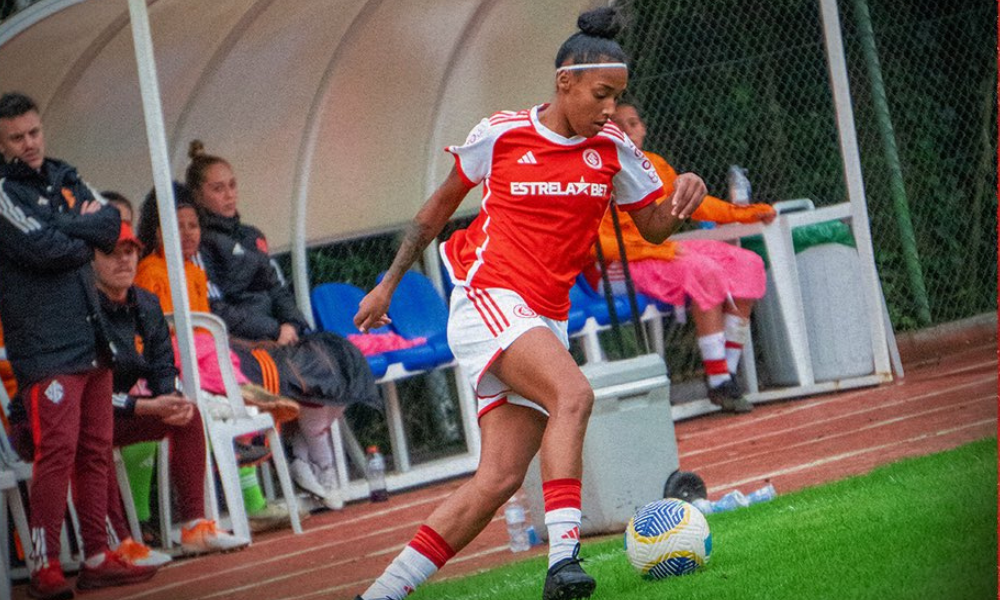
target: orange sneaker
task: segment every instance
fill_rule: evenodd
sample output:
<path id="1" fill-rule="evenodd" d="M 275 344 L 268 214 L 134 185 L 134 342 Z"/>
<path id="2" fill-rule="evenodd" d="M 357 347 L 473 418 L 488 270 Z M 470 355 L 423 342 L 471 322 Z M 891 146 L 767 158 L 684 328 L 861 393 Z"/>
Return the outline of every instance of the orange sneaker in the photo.
<path id="1" fill-rule="evenodd" d="M 199 554 L 220 551 L 228 551 L 249 545 L 249 540 L 238 537 L 219 529 L 213 520 L 200 519 L 193 526 L 181 528 L 181 547 L 185 554 Z"/>
<path id="2" fill-rule="evenodd" d="M 294 420 L 298 417 L 300 410 L 299 403 L 291 399 L 273 394 L 261 386 L 251 383 L 247 383 L 240 386 L 244 402 L 249 405 L 254 406 L 262 411 L 271 413 L 276 424 L 280 424 Z"/>
<path id="3" fill-rule="evenodd" d="M 172 557 L 165 553 L 154 550 L 147 546 L 130 538 L 121 542 L 114 552 L 128 562 L 134 565 L 159 567 L 172 561 Z"/>
<path id="4" fill-rule="evenodd" d="M 87 590 L 115 586 L 128 585 L 143 582 L 153 577 L 157 571 L 157 567 L 135 565 L 128 562 L 121 556 L 113 551 L 106 551 L 104 561 L 96 567 L 88 567 L 85 561 L 75 584 L 79 590 Z"/>
<path id="5" fill-rule="evenodd" d="M 74 593 L 64 576 L 61 565 L 58 560 L 50 560 L 48 564 L 32 573 L 28 590 L 28 596 L 41 600 L 70 600 L 74 597 Z"/>

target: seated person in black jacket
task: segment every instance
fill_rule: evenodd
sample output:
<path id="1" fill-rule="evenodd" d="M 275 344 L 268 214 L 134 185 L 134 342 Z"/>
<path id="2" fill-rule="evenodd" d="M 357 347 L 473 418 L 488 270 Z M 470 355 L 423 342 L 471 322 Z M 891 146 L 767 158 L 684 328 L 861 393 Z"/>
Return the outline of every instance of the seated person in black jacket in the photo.
<path id="1" fill-rule="evenodd" d="M 329 432 L 330 426 L 348 404 L 359 402 L 378 407 L 381 403 L 370 368 L 361 352 L 347 340 L 328 332 L 309 332 L 307 322 L 295 303 L 294 297 L 268 253 L 267 242 L 261 230 L 240 222 L 235 176 L 229 163 L 222 158 L 206 155 L 200 142 L 193 141 L 190 153 L 192 160 L 186 172 L 186 182 L 198 207 L 202 229 L 200 256 L 209 280 L 209 299 L 212 311 L 222 317 L 234 339 L 230 346 L 240 357 L 242 369 L 252 381 L 271 381 L 271 392 L 298 400 L 302 406 L 298 420 L 300 434 L 293 439 L 294 459 L 290 467 L 294 479 L 301 487 L 318 497 L 329 508 L 338 509 L 344 505 L 338 489 Z M 257 368 L 267 377 L 258 377 Z"/>
<path id="2" fill-rule="evenodd" d="M 102 316 L 106 323 L 108 335 L 117 350 L 113 371 L 114 445 L 121 446 L 167 438 L 170 442 L 170 478 L 177 491 L 180 516 L 182 520 L 181 545 L 185 553 L 200 553 L 233 549 L 250 543 L 217 528 L 214 522 L 204 519 L 204 489 L 206 462 L 206 449 L 202 421 L 195 403 L 181 395 L 176 386 L 177 374 L 169 328 L 155 295 L 133 285 L 140 245 L 128 223 L 123 222 L 118 242 L 112 253 L 95 252 L 93 263 Z M 119 552 L 127 554 L 135 564 L 161 564 L 169 560 L 169 556 L 151 550 L 139 541 L 132 540 L 123 514 L 116 478 L 110 476 L 108 493 L 108 515 L 112 530 L 121 542 Z"/>

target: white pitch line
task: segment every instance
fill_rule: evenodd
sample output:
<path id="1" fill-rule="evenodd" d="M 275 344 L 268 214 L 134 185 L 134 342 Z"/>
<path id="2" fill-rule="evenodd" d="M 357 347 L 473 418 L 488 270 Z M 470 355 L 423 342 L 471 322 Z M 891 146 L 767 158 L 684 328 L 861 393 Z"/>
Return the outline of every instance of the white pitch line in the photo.
<path id="1" fill-rule="evenodd" d="M 418 521 L 403 524 L 377 531 L 366 532 L 364 535 L 308 548 L 294 552 L 254 562 L 253 564 L 214 572 L 210 575 L 198 577 L 165 586 L 122 599 L 129 600 L 149 595 L 153 593 L 187 584 L 199 580 L 213 578 L 223 574 L 231 573 L 250 568 L 256 569 L 263 564 L 278 561 L 283 561 L 296 556 L 313 552 L 317 550 L 341 544 L 379 536 L 403 528 L 415 528 L 422 523 Z M 326 563 L 321 566 L 290 572 L 242 586 L 231 588 L 195 598 L 190 600 L 204 600 L 228 595 L 232 593 L 286 580 L 321 571 L 325 571 L 337 566 L 354 563 L 358 560 L 357 556 L 337 561 Z M 405 543 L 367 552 L 362 558 L 371 558 L 401 551 Z M 460 556 L 450 562 L 456 563 L 493 552 L 493 549 L 467 556 Z M 500 516 L 495 516 L 491 521 L 500 520 Z"/>
<path id="2" fill-rule="evenodd" d="M 845 394 L 827 394 L 815 399 L 800 401 L 751 420 L 742 420 L 710 427 L 700 430 L 683 434 L 683 441 L 693 440 L 705 436 L 719 436 L 723 432 L 733 429 L 746 429 L 750 425 L 757 425 L 766 421 L 784 418 L 790 414 L 838 403 L 846 402 L 884 390 L 888 391 L 893 388 L 888 387 L 861 389 Z M 997 364 L 992 361 L 963 367 L 935 375 L 935 379 L 937 379 Z M 902 386 L 907 385 L 907 380 L 904 380 L 897 385 Z M 910 385 L 919 385 L 924 382 L 918 382 Z M 989 378 L 996 379 L 995 373 Z"/>
<path id="3" fill-rule="evenodd" d="M 862 432 L 905 421 L 913 418 L 925 416 L 962 406 L 971 405 L 982 400 L 990 399 L 994 396 L 984 396 L 965 401 L 959 404 L 933 408 L 928 410 L 901 416 L 868 424 L 864 426 L 828 435 L 821 438 L 807 440 L 780 447 L 782 452 L 815 444 L 825 444 L 832 440 Z M 705 470 L 736 462 L 743 462 L 774 453 L 776 450 L 766 450 L 755 453 L 742 455 L 717 462 L 698 466 L 697 470 Z"/>
<path id="4" fill-rule="evenodd" d="M 300 540 L 304 536 L 319 532 L 338 529 L 372 519 L 386 517 L 394 513 L 430 503 L 438 503 L 452 494 L 454 489 L 422 499 L 401 504 L 394 504 L 386 509 L 368 513 L 346 520 L 338 520 L 325 525 L 305 529 L 301 535 L 276 537 L 254 543 L 254 548 L 278 543 L 285 544 L 291 539 Z"/>
<path id="5" fill-rule="evenodd" d="M 893 402 L 868 406 L 862 409 L 808 422 L 797 426 L 771 431 L 752 437 L 729 441 L 713 446 L 702 447 L 680 454 L 681 460 L 733 446 L 737 446 L 799 430 L 810 428 L 842 419 L 909 403 L 944 394 L 945 392 L 935 391 L 920 395 L 912 396 Z M 989 377 L 950 388 L 946 392 L 951 392 L 979 385 L 995 378 Z"/>
<path id="6" fill-rule="evenodd" d="M 901 445 L 936 437 L 942 436 L 987 424 L 996 423 L 994 419 L 987 419 L 931 433 L 926 433 L 903 440 L 856 450 L 822 458 L 811 462 L 765 473 L 752 477 L 713 486 L 707 490 L 711 493 L 733 488 L 750 483 L 799 472 L 834 462 L 873 452 L 881 451 Z"/>
<path id="7" fill-rule="evenodd" d="M 370 539 L 374 536 L 381 535 L 404 528 L 411 528 L 416 529 L 423 521 L 415 521 L 401 524 L 376 531 L 368 531 L 361 535 L 324 544 L 310 546 L 304 549 L 263 559 L 256 560 L 252 563 L 221 570 L 216 570 L 204 575 L 184 579 L 184 580 L 122 598 L 121 600 L 132 600 L 158 593 L 164 590 L 185 586 L 194 582 L 214 579 L 220 576 L 250 569 L 257 569 L 262 565 L 275 562 L 280 562 L 294 557 L 343 544 Z M 384 549 L 372 551 L 376 554 L 388 551 Z M 327 569 L 333 564 L 341 563 L 328 563 L 322 567 Z M 353 558 L 341 562 L 353 562 Z"/>

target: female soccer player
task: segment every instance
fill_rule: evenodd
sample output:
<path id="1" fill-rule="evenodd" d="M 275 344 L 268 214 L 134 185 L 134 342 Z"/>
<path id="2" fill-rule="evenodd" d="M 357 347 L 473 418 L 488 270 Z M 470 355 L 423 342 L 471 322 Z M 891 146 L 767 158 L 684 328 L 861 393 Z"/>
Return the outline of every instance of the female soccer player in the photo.
<path id="1" fill-rule="evenodd" d="M 642 235 L 656 244 L 666 239 L 699 205 L 707 189 L 697 175 L 680 174 L 669 202 L 653 203 L 664 191 L 652 166 L 610 119 L 627 84 L 628 72 L 623 50 L 613 39 L 620 28 L 615 9 L 604 7 L 580 15 L 577 32 L 562 45 L 556 57 L 555 92 L 553 102 L 518 112 L 499 112 L 475 127 L 463 145 L 446 148 L 457 159 L 453 170 L 416 215 L 386 276 L 362 301 L 354 322 L 363 330 L 384 325 L 391 296 L 404 273 L 438 234 L 471 188 L 484 184 L 481 212 L 468 229 L 455 233 L 440 250 L 455 286 L 451 301 L 448 341 L 476 390 L 483 444 L 478 472 L 434 511 L 410 543 L 363 595 L 360 600 L 402 599 L 476 536 L 521 484 L 531 458 L 541 449 L 545 520 L 549 537 L 549 566 L 542 599 L 588 598 L 597 584 L 580 566 L 578 559 L 583 441 L 594 397 L 591 387 L 569 353 L 566 323 L 571 284 L 586 262 L 613 192 L 620 207 L 631 212 Z"/>

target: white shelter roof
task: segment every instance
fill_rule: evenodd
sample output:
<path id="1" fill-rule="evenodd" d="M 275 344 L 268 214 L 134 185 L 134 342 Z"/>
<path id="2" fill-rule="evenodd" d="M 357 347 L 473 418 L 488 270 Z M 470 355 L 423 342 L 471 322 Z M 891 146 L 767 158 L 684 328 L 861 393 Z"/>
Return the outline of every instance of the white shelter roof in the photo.
<path id="1" fill-rule="evenodd" d="M 203 139 L 207 151 L 231 161 L 240 185 L 240 209 L 246 221 L 264 229 L 275 251 L 290 247 L 294 198 L 303 193 L 308 201 L 304 234 L 311 244 L 391 228 L 407 222 L 451 166 L 453 160 L 440 150 L 447 144 L 460 143 L 479 119 L 499 109 L 519 109 L 549 99 L 553 87 L 553 56 L 563 40 L 575 30 L 576 15 L 595 4 L 594 0 L 285 0 L 152 0 L 148 3 L 173 175 L 182 179 L 190 140 Z M 140 202 L 153 184 L 127 6 L 125 0 L 43 0 L 0 25 L 0 91 L 20 90 L 39 102 L 47 132 L 48 154 L 72 162 L 97 189 L 115 189 Z M 470 194 L 463 211 L 472 211 L 478 204 L 478 194 Z"/>

